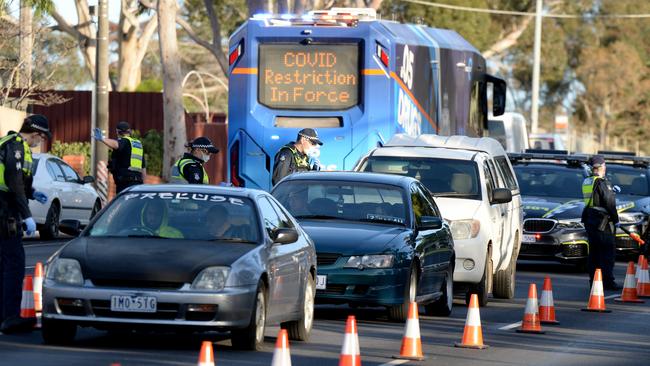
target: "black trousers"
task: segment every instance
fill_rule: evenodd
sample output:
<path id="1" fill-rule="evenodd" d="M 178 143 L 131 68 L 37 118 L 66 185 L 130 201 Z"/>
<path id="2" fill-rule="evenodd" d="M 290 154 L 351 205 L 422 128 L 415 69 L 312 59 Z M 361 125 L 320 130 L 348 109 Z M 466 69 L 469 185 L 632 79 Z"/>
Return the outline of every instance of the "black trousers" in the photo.
<path id="1" fill-rule="evenodd" d="M 596 268 L 600 268 L 602 273 L 604 285 L 612 284 L 614 280 L 613 270 L 615 262 L 615 237 L 613 232 L 608 228 L 604 231 L 599 231 L 596 227 L 589 225 L 585 225 L 585 227 L 589 243 L 589 247 L 588 268 L 591 282 L 593 279 Z"/>
<path id="2" fill-rule="evenodd" d="M 131 186 L 136 185 L 142 184 L 143 182 L 141 178 L 131 177 L 133 176 L 119 177 L 121 176 L 115 177 L 114 175 L 114 179 L 116 186 L 116 194 L 118 194 L 125 189 Z"/>
<path id="3" fill-rule="evenodd" d="M 20 314 L 20 310 L 22 294 L 22 285 L 25 272 L 25 254 L 22 241 L 22 230 L 17 236 L 7 237 L 0 237 L 0 322 L 11 317 L 18 317 Z"/>

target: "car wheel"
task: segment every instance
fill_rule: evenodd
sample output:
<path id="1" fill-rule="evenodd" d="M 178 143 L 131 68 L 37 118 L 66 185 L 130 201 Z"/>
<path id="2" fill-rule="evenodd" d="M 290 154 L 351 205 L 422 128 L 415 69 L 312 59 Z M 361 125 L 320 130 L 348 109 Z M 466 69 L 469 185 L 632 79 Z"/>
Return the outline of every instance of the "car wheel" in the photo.
<path id="1" fill-rule="evenodd" d="M 505 270 L 498 270 L 494 277 L 494 283 L 493 294 L 494 298 L 511 299 L 515 296 L 516 260 L 515 254 L 513 251 L 513 255 L 510 262 L 508 266 Z"/>
<path id="2" fill-rule="evenodd" d="M 42 337 L 45 344 L 55 344 L 62 345 L 72 343 L 76 335 L 77 329 L 77 324 L 70 322 L 46 318 L 42 318 Z"/>
<path id="3" fill-rule="evenodd" d="M 416 267 L 412 267 L 409 275 L 407 285 L 405 290 L 404 301 L 402 304 L 389 307 L 388 310 L 388 316 L 390 320 L 398 322 L 403 322 L 407 320 L 410 302 L 414 302 L 416 297 L 417 291 L 417 283 L 418 279 Z"/>
<path id="4" fill-rule="evenodd" d="M 39 229 L 40 238 L 46 240 L 54 239 L 58 237 L 59 231 L 60 209 L 57 203 L 53 203 L 50 207 L 47 213 L 45 222 Z"/>
<path id="5" fill-rule="evenodd" d="M 263 282 L 260 281 L 256 294 L 254 308 L 252 312 L 250 324 L 245 328 L 232 330 L 231 341 L 234 348 L 248 350 L 255 350 L 259 351 L 263 349 L 264 337 L 266 322 L 267 303 L 266 302 L 266 288 Z"/>
<path id="6" fill-rule="evenodd" d="M 439 299 L 432 303 L 425 306 L 425 310 L 428 315 L 441 316 L 448 316 L 451 314 L 453 305 L 453 275 L 454 271 L 453 264 L 453 258 L 445 275 L 445 280 L 442 286 L 442 295 Z"/>
<path id="7" fill-rule="evenodd" d="M 281 325 L 283 329 L 287 329 L 290 340 L 306 341 L 309 339 L 312 327 L 313 326 L 314 312 L 315 283 L 313 278 L 310 274 L 305 286 L 302 316 L 298 320 L 284 323 Z"/>
<path id="8" fill-rule="evenodd" d="M 92 219 L 101 209 L 101 203 L 98 199 L 95 203 L 91 212 L 89 220 L 93 220 Z"/>
<path id="9" fill-rule="evenodd" d="M 491 254 L 491 250 L 489 250 L 486 260 L 483 277 L 482 277 L 481 281 L 466 293 L 466 305 L 469 305 L 470 299 L 472 293 L 476 293 L 479 301 L 479 306 L 483 307 L 487 305 L 489 301 L 489 295 L 491 291 L 492 287 L 493 271 L 493 264 Z"/>

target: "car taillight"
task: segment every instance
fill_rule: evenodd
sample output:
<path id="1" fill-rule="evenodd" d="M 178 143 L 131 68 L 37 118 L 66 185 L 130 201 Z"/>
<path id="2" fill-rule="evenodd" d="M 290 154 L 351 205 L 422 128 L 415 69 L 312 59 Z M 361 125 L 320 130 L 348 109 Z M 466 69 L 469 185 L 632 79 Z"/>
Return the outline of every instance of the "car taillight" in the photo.
<path id="1" fill-rule="evenodd" d="M 385 67 L 389 67 L 389 56 L 385 49 L 380 45 L 378 43 L 377 48 L 377 56 Z"/>
<path id="2" fill-rule="evenodd" d="M 232 146 L 230 152 L 230 177 L 232 185 L 238 187 L 243 187 L 245 186 L 244 182 L 239 175 L 239 141 L 236 141 Z"/>
<path id="3" fill-rule="evenodd" d="M 243 47 L 242 49 L 243 40 L 235 48 L 230 54 L 229 57 L 229 66 L 231 66 L 239 59 L 242 54 Z"/>

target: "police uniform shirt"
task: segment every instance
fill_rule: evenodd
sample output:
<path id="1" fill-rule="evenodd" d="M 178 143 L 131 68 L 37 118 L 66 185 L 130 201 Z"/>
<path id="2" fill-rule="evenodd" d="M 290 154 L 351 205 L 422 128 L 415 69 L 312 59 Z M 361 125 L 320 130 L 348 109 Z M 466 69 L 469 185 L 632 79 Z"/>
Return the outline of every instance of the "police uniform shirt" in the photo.
<path id="1" fill-rule="evenodd" d="M 31 174 L 25 175 L 23 170 L 25 153 L 23 142 L 14 138 L 5 143 L 0 151 L 0 158 L 4 163 L 5 168 L 4 175 L 4 181 L 9 190 L 8 194 L 2 194 L 3 197 L 9 198 L 9 206 L 14 208 L 13 213 L 18 213 L 22 219 L 32 216 L 29 207 L 28 199 L 33 199 L 33 192 L 32 185 L 33 179 Z"/>
<path id="2" fill-rule="evenodd" d="M 611 222 L 615 223 L 619 222 L 618 213 L 616 207 L 616 202 L 615 195 L 613 191 L 610 183 L 605 179 L 600 178 L 595 180 L 594 189 L 592 198 L 593 206 L 605 208 L 608 213 Z"/>
<path id="3" fill-rule="evenodd" d="M 118 148 L 113 151 L 111 157 L 112 165 L 114 168 L 114 172 L 119 176 L 127 176 L 131 174 L 137 173 L 129 170 L 131 155 L 131 145 L 129 141 L 125 138 L 118 138 Z M 146 168 L 146 163 L 143 155 L 142 164 L 142 169 Z"/>
<path id="4" fill-rule="evenodd" d="M 190 184 L 203 184 L 203 175 L 204 173 L 202 164 L 203 162 L 202 160 L 189 153 L 185 153 L 181 159 L 189 159 L 193 161 L 184 165 L 181 172 L 186 181 Z"/>
<path id="5" fill-rule="evenodd" d="M 299 159 L 308 161 L 307 155 L 302 153 L 295 148 L 295 143 L 291 143 L 282 147 L 275 158 L 273 175 L 272 178 L 272 184 L 274 185 L 282 179 L 287 176 L 298 171 L 310 171 L 308 164 L 306 168 L 299 168 L 296 164 L 293 154 L 289 148 L 294 148 Z"/>

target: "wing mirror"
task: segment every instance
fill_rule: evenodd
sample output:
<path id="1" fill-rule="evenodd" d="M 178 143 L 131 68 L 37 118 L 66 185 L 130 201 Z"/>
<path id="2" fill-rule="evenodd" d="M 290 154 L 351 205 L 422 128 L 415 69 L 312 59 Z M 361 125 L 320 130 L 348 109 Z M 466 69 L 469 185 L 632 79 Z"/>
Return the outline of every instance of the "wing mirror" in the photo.
<path id="1" fill-rule="evenodd" d="M 95 178 L 92 176 L 84 176 L 82 180 L 84 184 L 93 183 L 95 182 Z"/>
<path id="2" fill-rule="evenodd" d="M 497 204 L 508 203 L 512 201 L 512 194 L 510 190 L 505 188 L 498 188 L 493 190 L 492 195 L 492 199 L 490 203 L 493 204 Z"/>
<path id="3" fill-rule="evenodd" d="M 59 231 L 60 231 L 68 235 L 74 236 L 74 237 L 78 236 L 81 232 L 82 231 L 81 224 L 79 220 L 65 219 L 67 220 L 61 220 L 59 226 Z"/>
<path id="4" fill-rule="evenodd" d="M 443 222 L 441 218 L 433 216 L 422 216 L 420 219 L 420 224 L 419 222 L 418 228 L 421 230 L 436 230 L 442 228 L 442 226 Z"/>
<path id="5" fill-rule="evenodd" d="M 277 244 L 290 244 L 296 242 L 298 239 L 298 234 L 295 229 L 287 228 L 279 228 L 273 231 L 273 242 Z"/>

